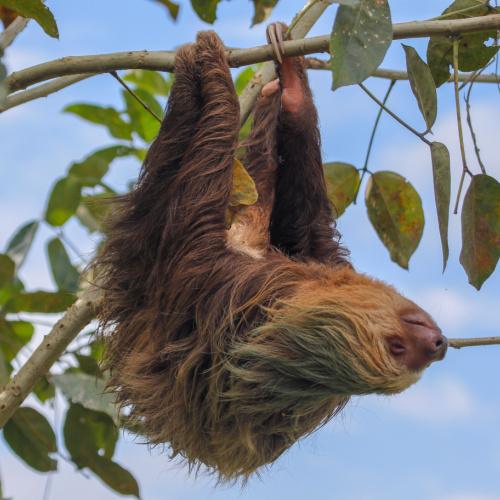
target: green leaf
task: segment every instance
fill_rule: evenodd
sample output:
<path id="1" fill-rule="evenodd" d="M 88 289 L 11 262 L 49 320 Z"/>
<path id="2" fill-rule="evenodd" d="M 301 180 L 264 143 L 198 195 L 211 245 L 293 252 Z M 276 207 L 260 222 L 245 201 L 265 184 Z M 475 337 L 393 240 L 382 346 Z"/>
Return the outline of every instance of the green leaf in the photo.
<path id="1" fill-rule="evenodd" d="M 332 55 L 333 90 L 343 86 L 362 82 L 374 72 L 381 63 L 392 41 L 392 26 L 390 10 L 387 0 L 361 0 L 356 6 L 340 5 L 336 17 L 330 42 L 330 51 Z"/>
<path id="2" fill-rule="evenodd" d="M 407 270 L 410 257 L 418 246 L 423 232 L 424 222 L 424 215 L 420 197 L 411 184 L 403 177 L 397 173 L 386 171 L 380 171 L 372 175 L 368 183 L 366 193 L 366 201 L 369 218 L 378 235 L 390 253 L 391 259 Z"/>
<path id="3" fill-rule="evenodd" d="M 462 210 L 462 246 L 460 261 L 467 273 L 470 283 L 479 290 L 488 277 L 493 273 L 498 262 L 500 254 L 500 183 L 495 179 L 485 174 L 481 174 L 473 177 L 464 199 Z"/>
<path id="4" fill-rule="evenodd" d="M 113 421 L 109 416 L 103 413 L 87 409 L 79 404 L 71 404 L 67 412 L 63 430 L 65 445 L 72 459 L 79 468 L 88 467 L 95 459 L 95 457 L 101 454 L 109 459 L 113 457 L 118 436 L 118 430 Z"/>
<path id="5" fill-rule="evenodd" d="M 13 260 L 9 256 L 5 254 L 0 254 L 0 289 L 8 285 L 13 281 L 15 274 L 15 264 Z"/>
<path id="6" fill-rule="evenodd" d="M 47 313 L 46 314 L 62 312 L 72 305 L 76 298 L 74 294 L 63 292 L 56 292 L 37 291 L 33 292 L 23 292 L 16 295 L 7 303 L 5 307 L 8 313 L 9 312 Z"/>
<path id="7" fill-rule="evenodd" d="M 58 237 L 48 241 L 47 250 L 52 276 L 59 290 L 71 292 L 75 293 L 79 287 L 80 275 L 77 269 L 72 264 L 63 244 Z"/>
<path id="8" fill-rule="evenodd" d="M 242 71 L 238 74 L 235 80 L 234 84 L 237 94 L 240 95 L 243 91 L 247 85 L 256 73 L 256 68 L 252 66 L 248 66 Z"/>
<path id="9" fill-rule="evenodd" d="M 55 396 L 55 389 L 54 385 L 49 382 L 46 376 L 44 376 L 38 379 L 34 387 L 33 392 L 42 403 L 44 403 L 49 400 L 52 400 Z"/>
<path id="10" fill-rule="evenodd" d="M 147 110 L 127 91 L 123 91 L 123 97 L 126 103 L 126 107 L 133 129 L 141 138 L 147 142 L 152 141 L 158 133 L 160 126 L 159 120 Z M 140 89 L 136 89 L 135 92 L 141 99 L 160 119 L 163 115 L 163 111 L 161 106 L 155 98 L 150 93 Z"/>
<path id="11" fill-rule="evenodd" d="M 81 162 L 72 164 L 69 170 L 70 176 L 77 178 L 83 186 L 93 187 L 97 185 L 108 171 L 110 163 L 116 158 L 128 156 L 135 154 L 135 149 L 124 145 L 115 145 L 95 151 Z"/>
<path id="12" fill-rule="evenodd" d="M 418 105 L 426 124 L 426 134 L 430 131 L 435 122 L 437 114 L 437 98 L 436 87 L 430 69 L 427 65 L 420 57 L 414 48 L 403 44 L 406 56 L 406 64 L 411 88 L 416 98 Z"/>
<path id="13" fill-rule="evenodd" d="M 461 71 L 475 71 L 484 67 L 498 51 L 498 47 L 484 45 L 487 41 L 496 37 L 496 29 L 482 32 L 462 34 L 460 38 L 458 57 L 458 66 Z M 427 50 L 427 60 L 435 82 L 438 87 L 450 79 L 450 67 L 453 63 L 453 39 L 445 36 L 435 36 L 430 38 Z M 456 0 L 442 13 L 447 20 L 486 16 L 492 11 L 486 0 Z"/>
<path id="14" fill-rule="evenodd" d="M 31 323 L 24 321 L 8 321 L 0 317 L 0 348 L 2 351 L 6 362 L 10 362 L 16 357 L 18 353 L 31 339 L 35 330 Z"/>
<path id="15" fill-rule="evenodd" d="M 114 421 L 118 421 L 118 413 L 114 403 L 114 396 L 106 391 L 105 381 L 100 378 L 82 373 L 73 373 L 69 372 L 59 375 L 53 376 L 52 379 L 57 387 L 74 403 L 78 403 L 88 409 L 105 413 L 111 417 Z"/>
<path id="16" fill-rule="evenodd" d="M 96 105 L 84 103 L 78 103 L 66 107 L 63 111 L 65 112 L 74 114 L 93 123 L 105 126 L 113 137 L 120 139 L 131 140 L 132 138 L 131 131 L 132 133 L 131 125 L 122 119 L 119 112 L 115 109 L 110 107 L 104 107 Z"/>
<path id="17" fill-rule="evenodd" d="M 130 472 L 111 460 L 103 456 L 97 455 L 88 467 L 93 472 L 107 485 L 115 491 L 123 495 L 132 495 L 140 499 L 139 487 L 137 482 Z"/>
<path id="18" fill-rule="evenodd" d="M 91 233 L 97 231 L 102 231 L 103 229 L 104 222 L 108 214 L 112 207 L 112 204 L 108 202 L 112 197 L 112 195 L 105 193 L 101 193 L 96 195 L 83 197 L 77 211 L 77 217 L 81 224 L 85 226 Z"/>
<path id="19" fill-rule="evenodd" d="M 47 35 L 55 38 L 59 38 L 58 28 L 54 16 L 47 6 L 45 6 L 42 0 L 0 0 L 0 5 L 16 11 L 22 17 L 33 19 L 40 25 Z"/>
<path id="20" fill-rule="evenodd" d="M 46 418 L 32 408 L 27 407 L 23 407 L 18 409 L 4 427 L 4 436 L 5 440 L 12 450 L 25 462 L 37 471 L 44 472 L 53 471 L 57 469 L 57 462 L 53 459 L 48 454 L 57 452 L 56 438 L 53 430 Z"/>
<path id="21" fill-rule="evenodd" d="M 266 20 L 270 15 L 278 0 L 253 0 L 254 6 L 254 13 L 252 21 L 252 26 L 260 23 Z"/>
<path id="22" fill-rule="evenodd" d="M 5 252 L 15 263 L 18 269 L 22 265 L 29 251 L 39 226 L 39 221 L 31 221 L 20 228 L 9 241 Z"/>
<path id="23" fill-rule="evenodd" d="M 83 373 L 96 377 L 100 378 L 102 377 L 102 373 L 97 362 L 94 357 L 80 354 L 76 354 L 75 356 L 79 364 L 79 366 Z"/>
<path id="24" fill-rule="evenodd" d="M 443 273 L 445 269 L 449 255 L 448 236 L 449 211 L 450 203 L 451 178 L 450 167 L 450 157 L 448 149 L 444 144 L 437 142 L 433 142 L 431 146 L 431 151 L 433 171 L 434 191 L 442 249 L 443 255 Z"/>
<path id="25" fill-rule="evenodd" d="M 45 219 L 51 226 L 61 226 L 70 218 L 75 214 L 81 198 L 81 183 L 77 178 L 70 176 L 58 180 L 54 186 L 50 195 L 47 206 L 45 215 Z"/>
<path id="26" fill-rule="evenodd" d="M 165 96 L 169 95 L 173 80 L 173 76 L 169 76 L 166 80 L 159 71 L 144 70 L 136 69 L 129 72 L 124 76 L 124 80 L 134 84 L 139 88 L 154 95 Z"/>
<path id="27" fill-rule="evenodd" d="M 328 197 L 334 208 L 337 217 L 341 216 L 349 205 L 353 202 L 360 182 L 360 176 L 358 171 L 353 165 L 341 162 L 332 162 L 323 165 L 327 189 Z"/>
<path id="28" fill-rule="evenodd" d="M 200 18 L 201 19 L 206 22 L 212 24 L 214 23 L 216 19 L 217 7 L 220 1 L 221 0 L 191 0 L 191 5 L 193 9 Z"/>
<path id="29" fill-rule="evenodd" d="M 165 6 L 167 9 L 172 19 L 175 20 L 177 19 L 179 11 L 179 5 L 176 3 L 170 0 L 155 0 L 156 2 L 161 4 Z"/>

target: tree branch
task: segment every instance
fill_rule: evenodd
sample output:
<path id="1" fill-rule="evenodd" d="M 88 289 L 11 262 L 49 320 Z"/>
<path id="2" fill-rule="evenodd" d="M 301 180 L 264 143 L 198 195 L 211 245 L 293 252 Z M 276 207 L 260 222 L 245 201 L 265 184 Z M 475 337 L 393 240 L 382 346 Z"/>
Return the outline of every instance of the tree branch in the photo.
<path id="1" fill-rule="evenodd" d="M 18 16 L 0 35 L 0 48 L 4 50 L 12 44 L 15 39 L 24 29 L 28 23 L 30 19 Z"/>
<path id="2" fill-rule="evenodd" d="M 459 73 L 458 78 L 460 82 L 469 83 L 473 77 L 474 82 L 489 83 L 500 83 L 500 76 L 496 74 L 488 74 L 484 75 L 482 74 L 477 76 L 473 73 Z M 373 72 L 371 76 L 384 79 L 395 80 L 408 80 L 408 73 L 405 71 L 379 68 Z M 326 70 L 331 71 L 331 66 L 330 61 L 312 57 L 306 59 L 308 69 L 315 70 Z M 454 81 L 453 76 L 450 76 L 449 83 Z"/>
<path id="3" fill-rule="evenodd" d="M 484 337 L 480 338 L 475 338 L 453 339 L 449 339 L 449 346 L 453 348 L 460 349 L 464 347 L 480 346 L 493 345 L 500 345 L 500 337 Z"/>
<path id="4" fill-rule="evenodd" d="M 85 56 L 70 56 L 33 66 L 13 73 L 7 77 L 6 81 L 11 93 L 37 83 L 61 76 L 85 73 L 101 73 L 124 69 L 145 69 L 167 71 L 173 71 L 175 53 L 164 51 L 139 51 Z M 394 39 L 425 37 L 433 35 L 453 35 L 463 33 L 496 29 L 500 29 L 500 14 L 456 20 L 418 21 L 393 25 L 394 33 Z M 246 49 L 228 49 L 228 58 L 230 66 L 237 67 L 273 60 L 274 55 L 272 49 L 268 44 Z M 329 35 L 286 41 L 284 44 L 286 56 L 306 55 L 316 53 L 329 52 Z M 329 4 L 328 0 L 320 0 L 314 3 L 314 7 L 324 9 Z M 299 33 L 298 24 L 292 33 L 296 38 Z"/>
<path id="5" fill-rule="evenodd" d="M 240 96 L 240 124 L 242 127 L 248 118 L 261 91 L 264 85 L 276 78 L 275 64 L 272 62 L 274 58 L 274 52 L 270 46 L 266 44 L 265 48 L 270 56 L 267 61 L 255 74 L 245 88 Z M 308 0 L 302 11 L 297 14 L 291 24 L 289 29 L 291 38 L 300 39 L 304 38 L 322 14 L 331 4 L 328 0 Z M 229 51 L 229 60 L 231 65 L 231 53 L 234 58 L 234 52 Z M 236 57 L 238 56 L 238 52 L 236 52 Z"/>
<path id="6" fill-rule="evenodd" d="M 59 358 L 70 343 L 77 335 L 94 317 L 100 295 L 99 291 L 94 288 L 84 292 L 55 325 L 19 371 L 11 380 L 0 394 L 0 428 L 2 428 L 15 411 L 19 407 L 30 392 L 39 378 L 48 372 L 50 368 Z"/>

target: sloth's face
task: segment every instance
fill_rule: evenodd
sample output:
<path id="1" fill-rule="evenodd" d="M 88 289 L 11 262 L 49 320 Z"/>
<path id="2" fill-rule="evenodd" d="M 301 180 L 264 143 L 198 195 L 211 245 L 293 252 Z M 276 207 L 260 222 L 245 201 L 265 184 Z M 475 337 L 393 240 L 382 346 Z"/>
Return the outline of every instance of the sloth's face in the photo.
<path id="1" fill-rule="evenodd" d="M 332 271 L 331 277 L 320 283 L 308 284 L 298 292 L 295 303 L 288 306 L 286 314 L 295 312 L 298 329 L 307 332 L 303 338 L 311 347 L 317 341 L 319 357 L 330 357 L 330 380 L 328 385 L 342 394 L 395 393 L 402 391 L 418 380 L 423 370 L 433 362 L 444 358 L 447 348 L 447 340 L 431 317 L 421 308 L 401 295 L 392 287 L 346 268 Z"/>

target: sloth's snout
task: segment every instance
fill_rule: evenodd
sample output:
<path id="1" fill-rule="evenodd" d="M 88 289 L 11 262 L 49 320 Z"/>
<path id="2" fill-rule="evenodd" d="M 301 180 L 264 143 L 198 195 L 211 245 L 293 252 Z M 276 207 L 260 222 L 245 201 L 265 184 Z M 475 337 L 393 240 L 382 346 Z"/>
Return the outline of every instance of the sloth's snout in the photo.
<path id="1" fill-rule="evenodd" d="M 410 371 L 420 371 L 433 362 L 444 359 L 447 349 L 448 341 L 434 321 L 424 310 L 415 305 L 410 309 L 405 311 L 400 315 L 401 325 L 401 331 L 399 335 L 392 336 L 388 340 L 388 347 L 391 354 L 407 367 Z"/>

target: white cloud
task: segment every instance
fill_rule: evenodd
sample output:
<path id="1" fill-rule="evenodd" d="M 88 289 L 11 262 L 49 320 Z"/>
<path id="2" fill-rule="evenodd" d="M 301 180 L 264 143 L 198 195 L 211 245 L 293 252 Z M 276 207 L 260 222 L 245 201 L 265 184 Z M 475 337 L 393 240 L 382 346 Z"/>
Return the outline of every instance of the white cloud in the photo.
<path id="1" fill-rule="evenodd" d="M 416 294 L 416 301 L 431 314 L 447 336 L 452 337 L 460 336 L 465 337 L 479 336 L 484 332 L 494 332 L 498 327 L 498 309 L 500 305 L 500 300 L 477 294 L 472 288 L 462 293 L 449 289 L 439 289 L 435 288 Z"/>
<path id="2" fill-rule="evenodd" d="M 412 387 L 400 395 L 384 399 L 376 398 L 378 406 L 386 411 L 426 423 L 441 424 L 476 418 L 480 411 L 473 395 L 461 381 L 447 376 L 431 383 L 420 383 Z"/>

